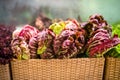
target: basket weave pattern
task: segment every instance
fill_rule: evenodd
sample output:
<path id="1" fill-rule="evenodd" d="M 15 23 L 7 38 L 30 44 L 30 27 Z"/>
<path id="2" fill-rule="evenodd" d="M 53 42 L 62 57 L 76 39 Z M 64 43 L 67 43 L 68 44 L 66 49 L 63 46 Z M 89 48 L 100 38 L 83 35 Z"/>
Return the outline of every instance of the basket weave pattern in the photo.
<path id="1" fill-rule="evenodd" d="M 103 74 L 104 62 L 104 58 L 82 58 L 78 59 L 53 59 L 49 60 L 45 59 L 37 60 L 38 59 L 24 60 L 16 60 L 11 62 L 12 71 L 13 79 L 14 80 L 102 80 Z"/>
<path id="2" fill-rule="evenodd" d="M 9 68 L 9 64 L 3 65 L 0 64 L 0 80 L 10 80 L 10 73 Z"/>
<path id="3" fill-rule="evenodd" d="M 105 80 L 120 80 L 120 58 L 107 58 L 106 61 L 105 74 Z"/>

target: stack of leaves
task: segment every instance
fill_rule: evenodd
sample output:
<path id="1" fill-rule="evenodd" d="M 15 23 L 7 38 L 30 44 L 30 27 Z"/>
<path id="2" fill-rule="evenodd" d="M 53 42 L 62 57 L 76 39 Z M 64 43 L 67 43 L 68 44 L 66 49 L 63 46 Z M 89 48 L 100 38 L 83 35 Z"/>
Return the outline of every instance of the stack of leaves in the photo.
<path id="1" fill-rule="evenodd" d="M 118 45 L 111 49 L 106 55 L 110 57 L 120 58 L 120 44 L 118 44 Z M 112 36 L 117 35 L 118 35 L 119 39 L 120 37 L 120 24 L 116 24 L 112 25 Z"/>
<path id="2" fill-rule="evenodd" d="M 56 35 L 53 46 L 54 47 L 55 57 L 58 58 L 69 58 L 76 57 L 77 54 L 82 52 L 82 48 L 84 45 L 84 31 L 79 25 L 77 21 L 73 19 L 69 19 L 66 21 L 61 21 L 57 23 L 52 24 L 49 28 L 53 31 Z"/>
<path id="3" fill-rule="evenodd" d="M 53 43 L 53 41 L 55 37 L 55 35 L 51 30 L 47 29 L 44 29 L 35 36 L 30 39 L 29 45 L 31 56 L 31 58 L 37 58 L 37 55 L 41 55 L 39 56 L 43 59 L 49 59 L 54 58 Z"/>
<path id="4" fill-rule="evenodd" d="M 0 24 L 0 64 L 5 64 L 9 63 L 9 61 L 13 58 L 12 54 L 13 56 L 13 53 L 11 49 L 11 46 L 12 34 L 15 29 L 15 27 L 13 26 L 8 26 Z"/>
<path id="5" fill-rule="evenodd" d="M 36 17 L 38 18 L 34 18 L 36 19 L 30 24 L 35 27 L 39 30 L 41 31 L 42 30 L 45 28 L 47 28 L 52 24 L 52 20 L 45 15 L 46 14 L 41 13 Z"/>
<path id="6" fill-rule="evenodd" d="M 103 18 L 101 15 L 98 14 L 90 16 L 89 21 L 83 25 L 83 28 L 86 30 L 87 38 L 88 39 L 86 44 L 86 48 L 87 52 L 86 52 L 89 56 L 90 57 L 103 57 L 105 53 L 106 53 L 111 49 L 118 44 L 120 44 L 120 39 L 116 35 L 112 37 L 111 32 L 112 32 L 111 28 Z"/>
<path id="7" fill-rule="evenodd" d="M 14 37 L 11 43 L 13 52 L 14 53 L 14 57 L 18 59 L 29 59 L 30 57 L 30 53 L 29 49 L 28 44 L 30 40 L 33 36 L 37 35 L 37 34 L 39 31 L 35 28 L 29 25 L 25 25 L 22 29 L 22 30 L 18 32 L 20 33 L 16 33 L 12 34 L 17 36 L 15 37 Z"/>

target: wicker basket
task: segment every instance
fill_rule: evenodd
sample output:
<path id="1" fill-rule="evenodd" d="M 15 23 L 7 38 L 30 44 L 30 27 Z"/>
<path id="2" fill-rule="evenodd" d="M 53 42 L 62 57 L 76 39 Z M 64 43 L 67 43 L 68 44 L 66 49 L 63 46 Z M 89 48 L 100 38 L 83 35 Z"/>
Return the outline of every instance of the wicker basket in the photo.
<path id="1" fill-rule="evenodd" d="M 49 59 L 51 60 L 45 59 L 46 60 L 42 59 L 38 59 L 24 60 L 16 60 L 11 62 L 11 66 L 12 70 L 13 80 L 102 80 L 103 76 L 104 63 L 105 59 L 103 58 L 82 58 L 78 59 Z"/>
<path id="2" fill-rule="evenodd" d="M 105 72 L 105 80 L 120 80 L 120 58 L 108 58 L 106 59 Z"/>
<path id="3" fill-rule="evenodd" d="M 11 80 L 10 77 L 10 75 L 9 64 L 3 65 L 0 64 L 0 80 Z"/>

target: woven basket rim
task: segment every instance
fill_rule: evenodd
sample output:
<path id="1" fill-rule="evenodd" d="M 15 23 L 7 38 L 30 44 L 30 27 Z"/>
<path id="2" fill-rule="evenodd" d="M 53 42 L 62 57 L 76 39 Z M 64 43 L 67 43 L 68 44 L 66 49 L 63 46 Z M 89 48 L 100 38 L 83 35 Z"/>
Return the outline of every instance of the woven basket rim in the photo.
<path id="1" fill-rule="evenodd" d="M 69 59 L 27 59 L 30 60 L 71 60 L 84 59 L 106 59 L 104 58 L 71 58 Z M 11 60 L 14 61 L 25 61 L 25 60 L 13 59 L 15 60 Z M 26 59 L 26 61 L 27 61 L 27 60 Z"/>
<path id="2" fill-rule="evenodd" d="M 79 60 L 77 61 L 81 60 L 90 61 L 94 60 L 92 61 L 97 60 L 99 60 L 100 59 L 104 61 L 105 61 L 105 58 L 72 58 L 70 59 L 34 59 L 22 60 L 15 59 L 11 61 L 11 63 L 18 62 L 28 62 L 41 61 L 56 61 L 54 62 L 61 61 L 71 61 L 76 60 L 74 61 Z"/>
<path id="3" fill-rule="evenodd" d="M 108 59 L 110 58 L 113 59 L 111 58 L 116 59 L 120 59 L 120 58 L 109 57 L 105 58 Z"/>

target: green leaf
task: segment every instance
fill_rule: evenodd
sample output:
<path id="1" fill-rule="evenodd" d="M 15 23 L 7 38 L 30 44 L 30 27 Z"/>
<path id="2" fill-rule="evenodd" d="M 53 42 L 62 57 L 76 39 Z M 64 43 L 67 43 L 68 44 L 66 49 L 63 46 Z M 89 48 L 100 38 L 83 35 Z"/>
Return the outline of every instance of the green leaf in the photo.
<path id="1" fill-rule="evenodd" d="M 61 22 L 62 23 L 55 23 L 50 26 L 49 29 L 53 30 L 53 32 L 57 35 L 59 35 L 61 32 L 65 27 L 65 23 Z"/>
<path id="2" fill-rule="evenodd" d="M 45 45 L 44 46 L 37 49 L 37 54 L 42 54 L 44 51 L 45 53 L 45 51 L 47 48 Z"/>
<path id="3" fill-rule="evenodd" d="M 116 51 L 120 53 L 120 44 L 119 44 L 115 47 L 116 49 Z"/>
<path id="4" fill-rule="evenodd" d="M 22 57 L 22 59 L 26 59 L 25 60 L 29 59 L 29 56 L 27 54 L 23 54 Z"/>
<path id="5" fill-rule="evenodd" d="M 115 49 L 111 51 L 113 52 L 111 53 L 110 56 L 118 58 L 120 58 L 120 44 L 119 44 L 113 48 Z M 120 24 L 115 24 L 117 25 L 113 25 L 112 28 L 112 35 L 114 36 L 116 33 L 120 39 Z"/>
<path id="6" fill-rule="evenodd" d="M 113 25 L 112 28 L 112 35 L 117 34 L 120 38 L 120 24 L 116 24 L 118 25 Z"/>

